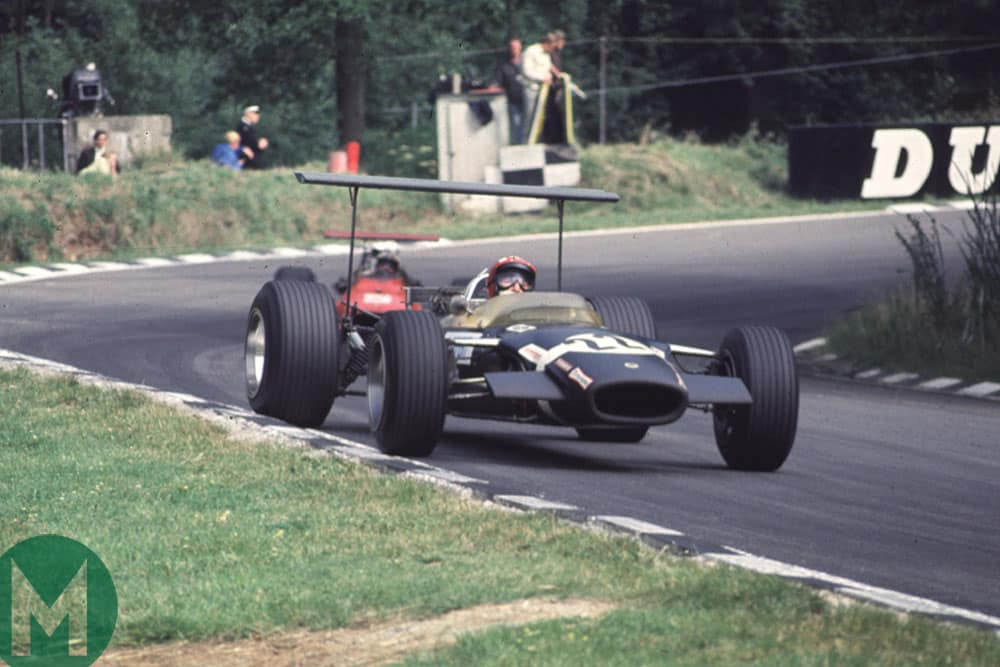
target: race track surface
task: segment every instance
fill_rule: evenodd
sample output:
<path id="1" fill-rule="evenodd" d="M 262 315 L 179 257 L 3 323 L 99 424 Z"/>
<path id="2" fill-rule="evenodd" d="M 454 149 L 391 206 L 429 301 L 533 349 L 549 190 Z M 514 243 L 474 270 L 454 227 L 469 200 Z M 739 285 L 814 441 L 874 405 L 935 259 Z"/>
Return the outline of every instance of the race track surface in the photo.
<path id="1" fill-rule="evenodd" d="M 575 504 L 594 514 L 625 515 L 673 528 L 695 537 L 776 559 L 994 615 L 1000 613 L 1000 411 L 998 403 L 807 378 L 803 380 L 798 440 L 786 465 L 775 475 L 727 471 L 715 448 L 709 416 L 692 411 L 673 426 L 655 428 L 641 445 L 579 443 L 570 429 L 531 427 L 448 418 L 445 436 L 432 458 L 436 465 L 487 481 L 496 489 Z M 714 348 L 732 325 L 756 323 L 780 325 L 796 343 L 819 334 L 833 318 L 903 278 L 909 263 L 892 229 L 906 224 L 901 215 L 882 215 L 773 225 L 707 226 L 697 229 L 570 237 L 566 243 L 565 289 L 591 295 L 633 294 L 649 300 L 663 340 Z M 277 268 L 274 262 L 252 261 L 93 274 L 0 287 L 1 347 L 70 364 L 117 378 L 243 406 L 242 341 L 247 309 L 258 288 Z M 542 273 L 539 288 L 554 289 L 555 240 L 484 243 L 402 252 L 408 270 L 427 284 L 447 284 L 455 277 L 470 276 L 498 256 L 517 252 L 535 260 Z M 323 428 L 370 444 L 363 399 L 348 398 L 338 401 Z M 329 284 L 346 271 L 346 257 L 300 259 Z M 948 250 L 952 277 L 959 273 L 954 253 Z M 957 216 L 939 215 L 939 222 L 952 225 Z"/>

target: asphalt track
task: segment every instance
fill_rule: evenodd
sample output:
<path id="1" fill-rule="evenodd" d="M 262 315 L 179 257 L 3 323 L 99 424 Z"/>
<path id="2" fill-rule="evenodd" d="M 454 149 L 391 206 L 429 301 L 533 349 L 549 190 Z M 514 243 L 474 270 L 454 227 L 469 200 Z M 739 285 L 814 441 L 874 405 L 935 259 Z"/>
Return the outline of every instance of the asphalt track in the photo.
<path id="1" fill-rule="evenodd" d="M 674 425 L 653 429 L 642 445 L 579 443 L 569 429 L 519 426 L 449 418 L 444 439 L 434 452 L 434 464 L 489 482 L 495 489 L 575 504 L 594 514 L 626 515 L 679 530 L 695 538 L 997 616 L 1000 609 L 1000 404 L 804 377 L 797 443 L 786 465 L 775 475 L 727 471 L 716 451 L 709 417 L 693 411 Z M 764 322 L 785 328 L 794 343 L 817 335 L 831 319 L 900 279 L 909 264 L 892 230 L 906 223 L 900 215 L 870 215 L 770 225 L 710 225 L 695 229 L 575 236 L 566 241 L 565 288 L 589 295 L 635 294 L 649 300 L 664 340 L 714 348 L 730 326 Z M 116 378 L 243 406 L 242 340 L 248 304 L 277 264 L 259 260 L 85 275 L 0 287 L 0 347 L 59 361 Z M 535 259 L 542 273 L 540 288 L 554 288 L 555 241 L 534 239 L 424 249 L 403 255 L 409 270 L 429 285 L 471 275 L 496 256 L 517 252 Z M 323 428 L 370 444 L 362 398 L 339 399 Z M 328 283 L 345 272 L 346 257 L 313 257 L 295 262 L 309 265 Z M 951 275 L 959 273 L 955 255 L 949 250 Z M 937 215 L 946 225 L 960 215 Z"/>

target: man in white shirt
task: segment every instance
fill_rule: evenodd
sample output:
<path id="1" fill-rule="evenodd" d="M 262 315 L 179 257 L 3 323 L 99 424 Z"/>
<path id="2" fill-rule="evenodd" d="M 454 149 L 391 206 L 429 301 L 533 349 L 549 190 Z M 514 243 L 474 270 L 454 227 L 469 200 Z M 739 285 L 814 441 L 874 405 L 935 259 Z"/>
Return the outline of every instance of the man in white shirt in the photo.
<path id="1" fill-rule="evenodd" d="M 525 126 L 529 132 L 533 124 L 535 115 L 540 86 L 544 83 L 551 83 L 553 75 L 561 74 L 553 66 L 551 55 L 556 48 L 557 41 L 552 33 L 547 33 L 539 43 L 532 44 L 524 52 L 522 58 L 522 74 L 526 81 L 525 90 L 525 101 L 526 121 Z"/>

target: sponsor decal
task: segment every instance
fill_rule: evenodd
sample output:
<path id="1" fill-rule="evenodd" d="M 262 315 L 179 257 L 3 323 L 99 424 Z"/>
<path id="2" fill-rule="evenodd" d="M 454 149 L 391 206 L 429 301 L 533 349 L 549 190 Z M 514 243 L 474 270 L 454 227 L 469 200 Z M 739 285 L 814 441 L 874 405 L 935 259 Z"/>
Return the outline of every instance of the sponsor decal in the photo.
<path id="1" fill-rule="evenodd" d="M 556 367 L 565 372 L 568 373 L 573 369 L 573 364 L 565 359 L 560 357 L 553 362 Z"/>
<path id="2" fill-rule="evenodd" d="M 625 362 L 624 364 L 625 368 L 630 369 L 637 369 L 639 368 L 639 364 L 635 362 Z"/>
<path id="3" fill-rule="evenodd" d="M 917 126 L 888 128 L 867 125 L 798 127 L 789 129 L 789 188 L 796 195 L 843 196 L 859 196 L 863 199 L 904 198 L 929 193 L 945 196 L 979 195 L 988 191 L 997 181 L 1000 170 L 1000 124 L 957 125 L 928 123 Z"/>
<path id="4" fill-rule="evenodd" d="M 518 350 L 519 354 L 524 358 L 529 361 L 537 364 L 542 357 L 546 355 L 547 350 L 536 344 L 532 343 L 522 347 Z"/>
<path id="5" fill-rule="evenodd" d="M 517 333 L 522 333 L 536 330 L 536 327 L 534 325 L 524 324 L 514 324 L 506 328 L 506 331 Z"/>
<path id="6" fill-rule="evenodd" d="M 368 292 L 363 295 L 362 302 L 367 304 L 386 305 L 393 303 L 393 296 L 389 294 L 374 292 Z"/>
<path id="7" fill-rule="evenodd" d="M 593 383 L 593 379 L 589 376 L 580 368 L 576 366 L 569 374 L 569 378 L 578 384 L 581 388 L 585 390 Z"/>

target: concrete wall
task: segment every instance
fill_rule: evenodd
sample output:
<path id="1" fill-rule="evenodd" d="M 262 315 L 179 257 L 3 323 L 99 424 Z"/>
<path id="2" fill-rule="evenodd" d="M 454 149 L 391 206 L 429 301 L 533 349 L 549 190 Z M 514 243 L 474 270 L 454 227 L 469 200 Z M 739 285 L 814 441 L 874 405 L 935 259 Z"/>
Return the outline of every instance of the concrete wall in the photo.
<path id="1" fill-rule="evenodd" d="M 439 95 L 436 104 L 438 147 L 438 179 L 484 183 L 486 179 L 486 168 L 498 166 L 500 147 L 509 144 L 509 123 L 505 94 L 483 94 Z M 451 209 L 486 211 L 497 211 L 498 205 L 496 197 L 443 194 L 442 199 L 445 206 Z M 490 122 L 482 124 L 468 103 L 483 100 L 489 104 L 493 117 Z"/>
<path id="2" fill-rule="evenodd" d="M 86 117 L 71 119 L 68 128 L 68 146 L 71 170 L 75 168 L 76 160 L 82 150 L 92 144 L 93 135 L 99 129 L 107 130 L 109 137 L 108 148 L 117 154 L 122 165 L 127 167 L 138 154 L 169 150 L 172 131 L 172 118 L 167 115 L 144 115 L 140 116 L 122 116 Z"/>

